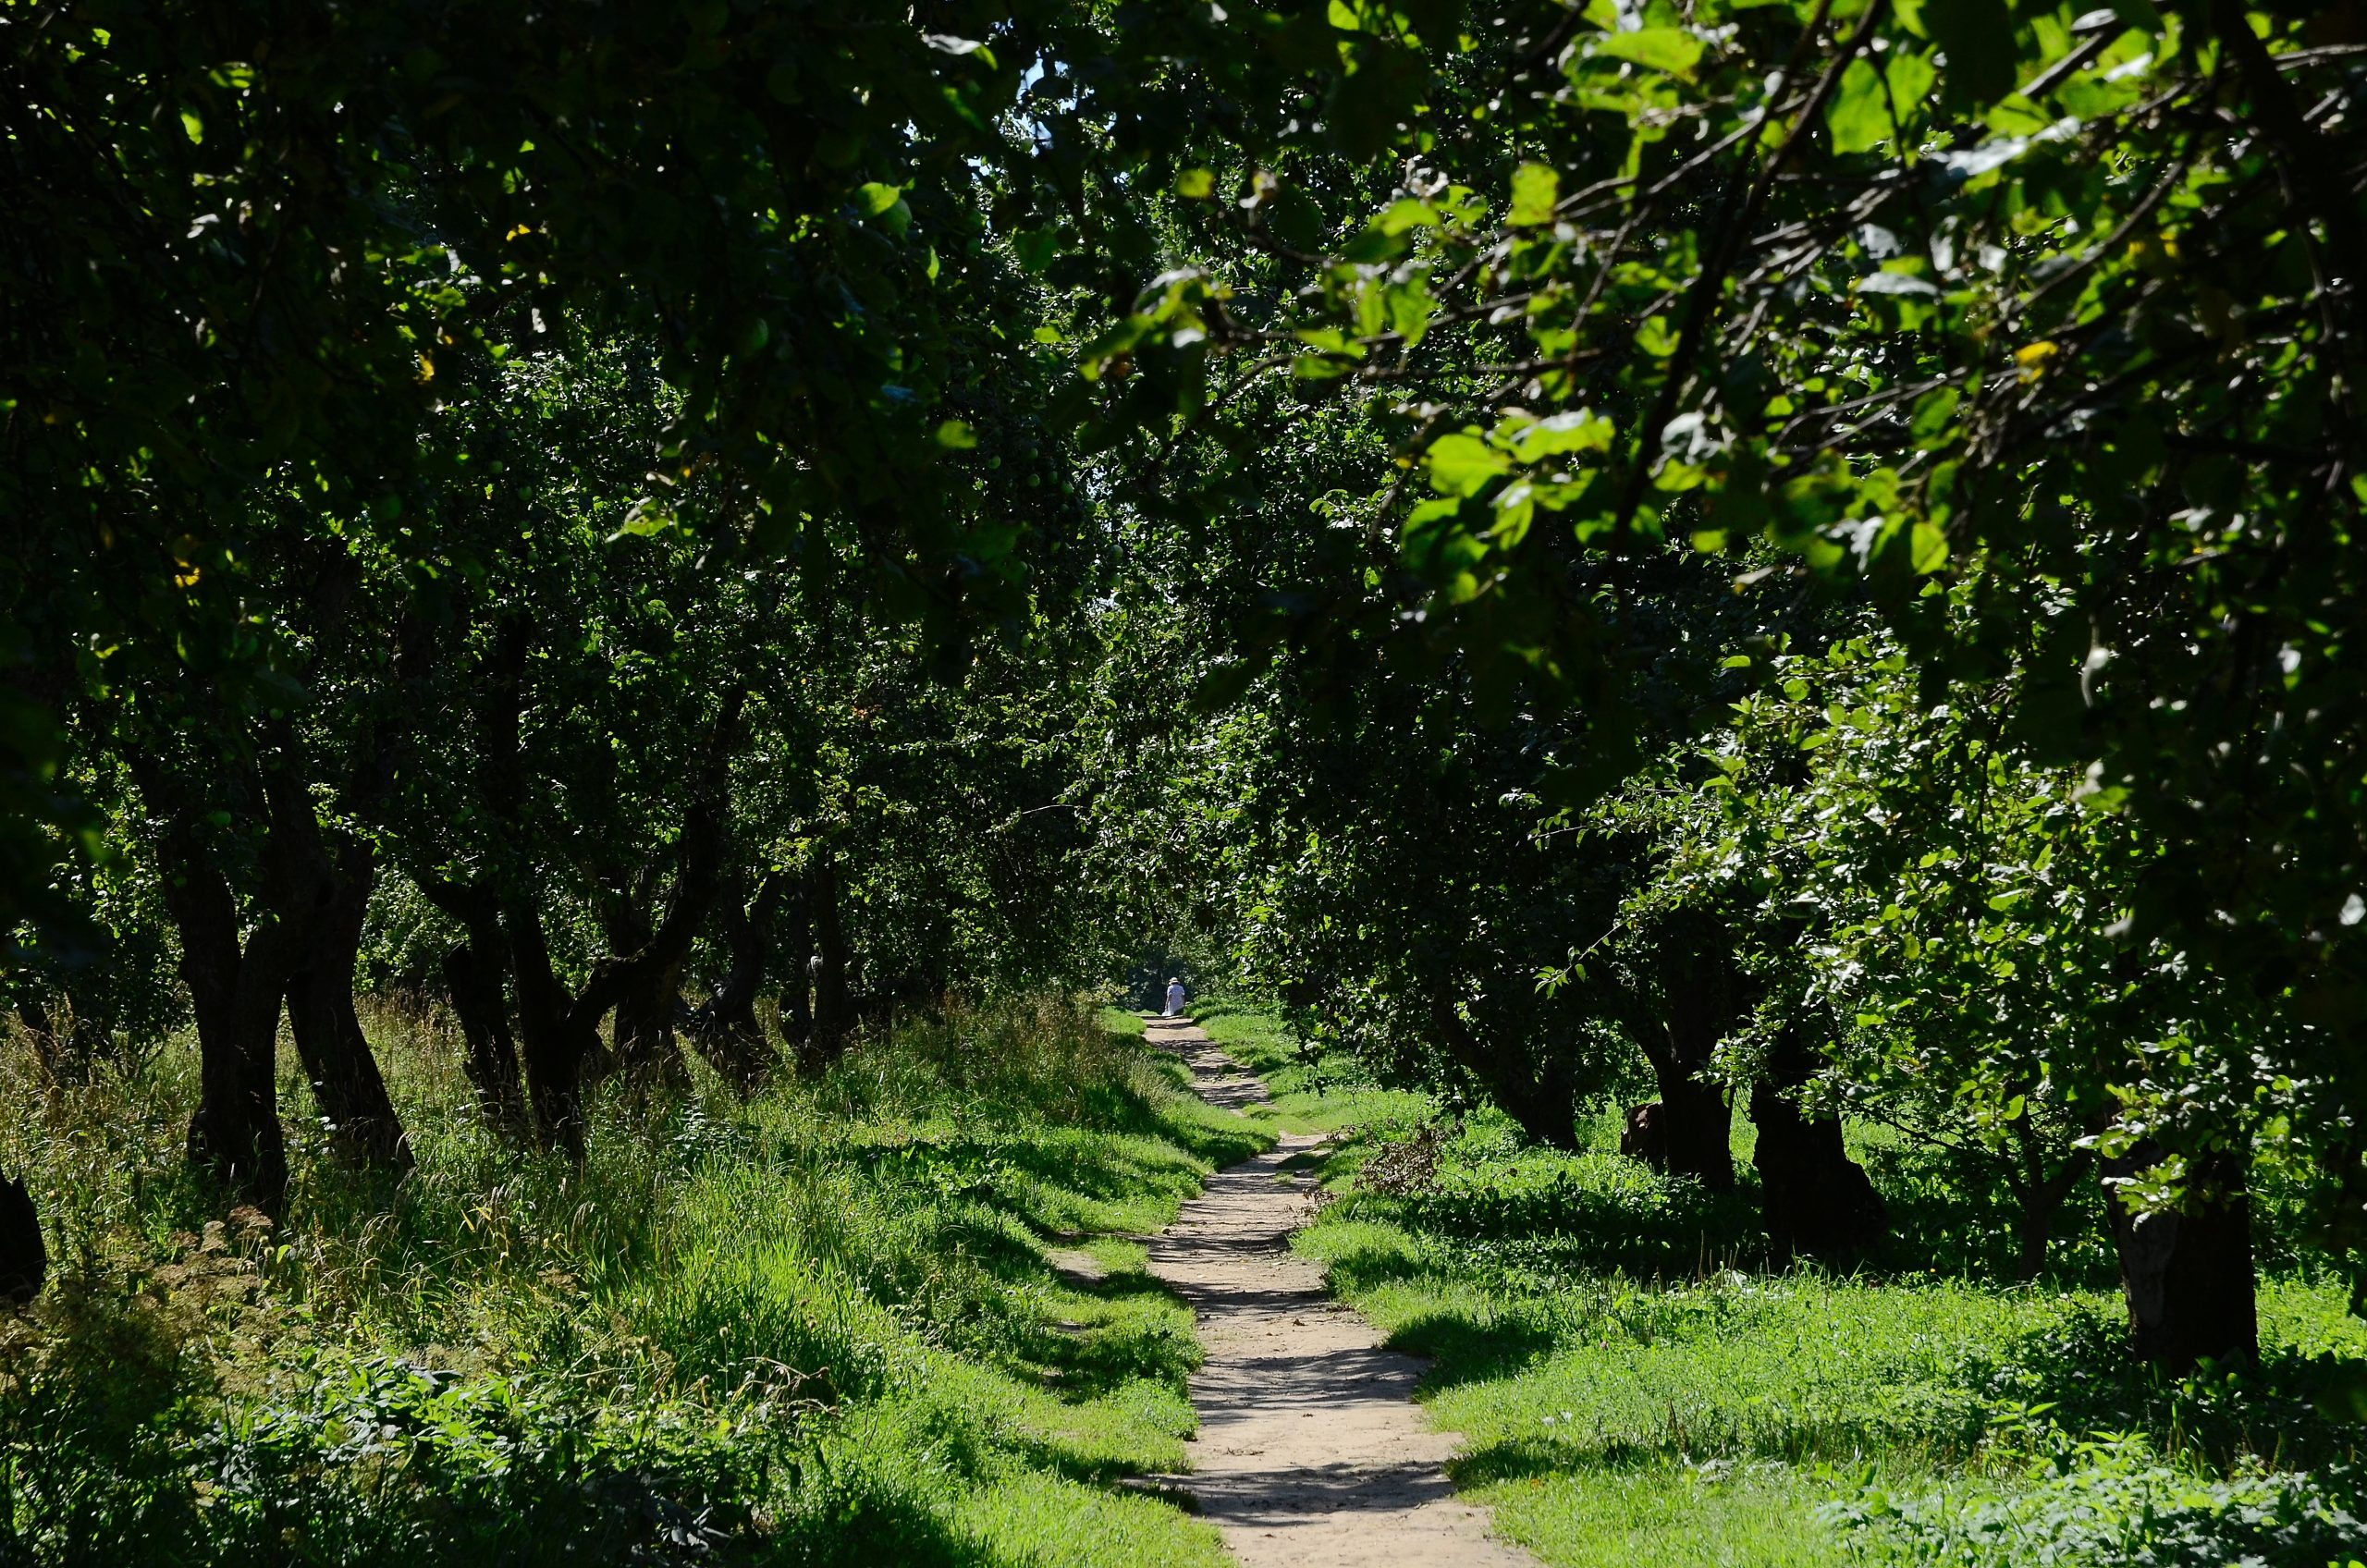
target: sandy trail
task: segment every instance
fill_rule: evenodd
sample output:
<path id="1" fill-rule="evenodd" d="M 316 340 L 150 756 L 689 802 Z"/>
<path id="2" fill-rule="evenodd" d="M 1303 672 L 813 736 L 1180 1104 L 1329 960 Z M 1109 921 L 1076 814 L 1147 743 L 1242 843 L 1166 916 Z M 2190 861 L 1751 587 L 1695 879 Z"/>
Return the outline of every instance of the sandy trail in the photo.
<path id="1" fill-rule="evenodd" d="M 1411 1399 L 1424 1363 L 1380 1347 L 1382 1337 L 1359 1317 L 1324 1295 L 1320 1267 L 1288 1251 L 1287 1236 L 1308 1218 L 1313 1179 L 1283 1165 L 1322 1139 L 1287 1133 L 1274 1150 L 1220 1171 L 1149 1246 L 1150 1271 L 1193 1305 L 1207 1361 L 1190 1385 L 1199 1421 L 1190 1476 L 1176 1477 L 1247 1568 L 1343 1568 L 1366 1564 L 1427 1568 L 1535 1568 L 1534 1559 L 1490 1535 L 1486 1510 L 1458 1500 L 1441 1470 L 1454 1439 L 1431 1428 Z M 1150 1042 L 1181 1054 L 1208 1102 L 1233 1109 L 1266 1099 L 1262 1085 L 1183 1019 L 1149 1021 Z"/>

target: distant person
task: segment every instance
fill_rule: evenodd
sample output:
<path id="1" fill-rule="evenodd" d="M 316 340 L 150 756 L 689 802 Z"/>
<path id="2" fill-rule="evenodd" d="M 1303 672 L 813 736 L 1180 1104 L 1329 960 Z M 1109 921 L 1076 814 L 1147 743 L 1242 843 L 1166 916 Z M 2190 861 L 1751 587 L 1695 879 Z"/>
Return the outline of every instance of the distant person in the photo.
<path id="1" fill-rule="evenodd" d="M 1185 1003 L 1185 989 L 1178 978 L 1171 978 L 1167 986 L 1164 1016 L 1173 1017 L 1180 1014 Z"/>

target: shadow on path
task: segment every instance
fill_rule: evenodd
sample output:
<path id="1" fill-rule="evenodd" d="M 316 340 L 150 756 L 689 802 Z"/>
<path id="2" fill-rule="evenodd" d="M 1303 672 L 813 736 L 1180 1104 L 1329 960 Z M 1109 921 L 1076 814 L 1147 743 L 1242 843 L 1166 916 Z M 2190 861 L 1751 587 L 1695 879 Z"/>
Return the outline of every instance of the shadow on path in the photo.
<path id="1" fill-rule="evenodd" d="M 1321 1267 L 1289 1252 L 1288 1236 L 1309 1218 L 1315 1185 L 1303 1157 L 1324 1140 L 1284 1133 L 1274 1149 L 1220 1171 L 1148 1246 L 1150 1272 L 1191 1304 L 1208 1359 L 1190 1382 L 1200 1431 L 1191 1445 L 1193 1474 L 1171 1480 L 1189 1492 L 1247 1568 L 1333 1568 L 1386 1564 L 1415 1568 L 1534 1568 L 1532 1559 L 1490 1535 L 1486 1511 L 1457 1498 L 1444 1475 L 1454 1439 L 1431 1428 L 1412 1397 L 1426 1364 L 1381 1346 L 1381 1335 L 1324 1293 Z M 1262 1085 L 1185 1020 L 1149 1019 L 1149 1043 L 1180 1056 L 1208 1103 L 1236 1111 L 1267 1099 Z"/>

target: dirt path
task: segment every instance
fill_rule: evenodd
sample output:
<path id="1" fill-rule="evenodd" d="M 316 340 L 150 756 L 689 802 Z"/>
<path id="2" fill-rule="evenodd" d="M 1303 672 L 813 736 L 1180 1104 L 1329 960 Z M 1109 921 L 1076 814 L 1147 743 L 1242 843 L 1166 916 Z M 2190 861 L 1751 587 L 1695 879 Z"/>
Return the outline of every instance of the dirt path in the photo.
<path id="1" fill-rule="evenodd" d="M 1150 1270 L 1192 1305 L 1208 1359 L 1191 1385 L 1199 1421 L 1192 1475 L 1177 1478 L 1247 1568 L 1343 1568 L 1365 1564 L 1426 1568 L 1535 1568 L 1535 1560 L 1489 1534 L 1487 1511 L 1456 1499 L 1441 1470 L 1454 1439 L 1432 1429 L 1411 1398 L 1424 1363 L 1380 1348 L 1381 1336 L 1359 1317 L 1324 1295 L 1320 1267 L 1290 1253 L 1286 1239 L 1307 1217 L 1312 1178 L 1285 1170 L 1285 1162 L 1322 1140 L 1286 1133 L 1275 1150 L 1220 1171 L 1149 1247 Z M 1150 1021 L 1150 1041 L 1182 1055 L 1204 1099 L 1233 1110 L 1266 1099 L 1262 1085 L 1184 1021 Z"/>

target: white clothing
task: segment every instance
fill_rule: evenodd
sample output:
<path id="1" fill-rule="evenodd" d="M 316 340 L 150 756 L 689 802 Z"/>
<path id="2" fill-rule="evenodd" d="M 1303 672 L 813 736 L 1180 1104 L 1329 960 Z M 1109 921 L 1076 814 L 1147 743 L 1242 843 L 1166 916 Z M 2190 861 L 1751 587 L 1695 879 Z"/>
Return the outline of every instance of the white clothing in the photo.
<path id="1" fill-rule="evenodd" d="M 1176 1016 L 1182 1011 L 1185 999 L 1185 989 L 1179 982 L 1167 987 L 1164 1016 Z"/>

